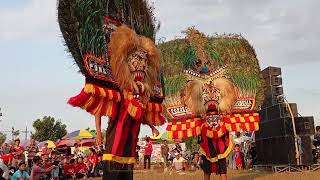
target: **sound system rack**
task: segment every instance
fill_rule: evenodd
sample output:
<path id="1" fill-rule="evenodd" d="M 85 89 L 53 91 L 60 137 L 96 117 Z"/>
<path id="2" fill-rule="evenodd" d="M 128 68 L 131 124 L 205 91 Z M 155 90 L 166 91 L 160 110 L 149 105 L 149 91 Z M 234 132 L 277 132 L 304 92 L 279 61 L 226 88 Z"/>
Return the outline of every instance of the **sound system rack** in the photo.
<path id="1" fill-rule="evenodd" d="M 260 167 L 268 165 L 271 165 L 278 168 L 273 170 L 279 172 L 294 170 L 291 168 L 300 169 L 300 167 L 309 166 L 313 165 L 311 136 L 315 134 L 314 119 L 312 116 L 304 117 L 299 116 L 297 105 L 296 103 L 287 103 L 284 94 L 282 83 L 283 83 L 281 75 L 281 68 L 277 67 L 268 67 L 262 71 L 262 75 L 265 81 L 265 90 L 266 98 L 259 112 L 260 116 L 259 131 L 257 131 L 255 136 L 256 140 L 257 160 L 257 165 L 254 167 Z M 288 105 L 289 105 L 292 112 L 298 137 L 298 143 L 300 154 L 300 165 L 297 164 L 296 157 L 295 141 L 291 114 L 289 110 Z M 310 170 L 311 168 L 306 168 Z"/>

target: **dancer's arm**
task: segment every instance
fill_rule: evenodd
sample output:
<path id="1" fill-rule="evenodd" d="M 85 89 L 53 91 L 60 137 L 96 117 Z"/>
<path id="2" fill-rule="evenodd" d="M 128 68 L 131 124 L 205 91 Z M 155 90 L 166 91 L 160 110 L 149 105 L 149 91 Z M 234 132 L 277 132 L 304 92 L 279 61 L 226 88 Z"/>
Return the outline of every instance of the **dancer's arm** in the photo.
<path id="1" fill-rule="evenodd" d="M 101 115 L 99 114 L 100 115 L 95 115 L 95 121 L 96 129 L 97 137 L 96 135 L 97 140 L 97 144 L 100 145 L 102 144 L 102 140 L 101 125 Z"/>

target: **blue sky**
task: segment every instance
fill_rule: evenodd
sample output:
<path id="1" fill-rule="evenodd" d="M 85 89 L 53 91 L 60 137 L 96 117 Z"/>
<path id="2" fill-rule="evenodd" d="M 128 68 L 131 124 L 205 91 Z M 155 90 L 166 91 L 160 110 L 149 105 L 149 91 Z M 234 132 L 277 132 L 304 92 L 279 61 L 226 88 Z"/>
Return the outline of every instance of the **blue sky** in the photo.
<path id="1" fill-rule="evenodd" d="M 189 0 L 166 0 L 154 1 L 156 17 L 161 21 L 161 27 L 157 38 L 163 38 L 168 40 L 181 35 L 181 31 L 194 24 L 200 30 L 208 34 L 228 32 L 242 33 L 256 49 L 262 68 L 269 66 L 281 66 L 282 70 L 285 93 L 289 101 L 298 103 L 299 113 L 303 115 L 315 115 L 316 124 L 320 124 L 320 87 L 318 77 L 320 77 L 319 42 L 320 23 L 312 18 L 319 17 L 319 13 L 315 7 L 319 7 L 319 1 L 283 1 L 279 2 L 274 0 L 264 1 L 245 0 L 240 3 L 236 1 L 206 0 L 193 1 Z M 12 0 L 0 2 L 0 46 L 1 58 L 0 75 L 1 79 L 0 94 L 0 105 L 3 115 L 0 124 L 0 131 L 10 130 L 13 125 L 20 130 L 27 124 L 30 129 L 32 121 L 45 115 L 50 115 L 66 123 L 69 131 L 81 128 L 94 127 L 93 117 L 79 109 L 71 107 L 66 103 L 69 97 L 77 94 L 83 86 L 84 79 L 65 50 L 56 19 L 56 0 Z M 150 133 L 149 128 L 143 127 L 141 131 L 144 134 Z"/>

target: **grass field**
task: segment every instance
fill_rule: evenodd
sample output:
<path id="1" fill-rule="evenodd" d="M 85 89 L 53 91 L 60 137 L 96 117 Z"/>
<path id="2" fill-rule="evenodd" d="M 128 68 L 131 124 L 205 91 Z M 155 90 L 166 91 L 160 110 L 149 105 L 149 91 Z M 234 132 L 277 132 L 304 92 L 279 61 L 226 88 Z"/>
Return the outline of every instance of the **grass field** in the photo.
<path id="1" fill-rule="evenodd" d="M 320 171 L 316 172 L 305 172 L 303 173 L 299 172 L 285 173 L 275 174 L 270 172 L 254 171 L 243 171 L 229 170 L 228 173 L 228 179 L 231 180 L 287 180 L 320 180 Z M 202 171 L 188 172 L 181 174 L 170 172 L 162 172 L 155 170 L 135 170 L 134 173 L 134 180 L 202 180 L 203 176 Z M 211 178 L 213 180 L 218 180 L 220 176 L 212 175 Z"/>

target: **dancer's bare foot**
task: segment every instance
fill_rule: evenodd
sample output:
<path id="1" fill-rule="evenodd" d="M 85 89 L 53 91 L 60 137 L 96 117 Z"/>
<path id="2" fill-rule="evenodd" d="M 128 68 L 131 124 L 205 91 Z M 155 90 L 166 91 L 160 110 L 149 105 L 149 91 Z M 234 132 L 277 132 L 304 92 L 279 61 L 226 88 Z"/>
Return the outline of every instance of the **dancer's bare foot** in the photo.
<path id="1" fill-rule="evenodd" d="M 211 173 L 205 173 L 204 171 L 204 180 L 210 180 L 210 177 Z"/>
<path id="2" fill-rule="evenodd" d="M 221 174 L 220 177 L 221 180 L 227 180 L 227 175 L 225 174 Z"/>

